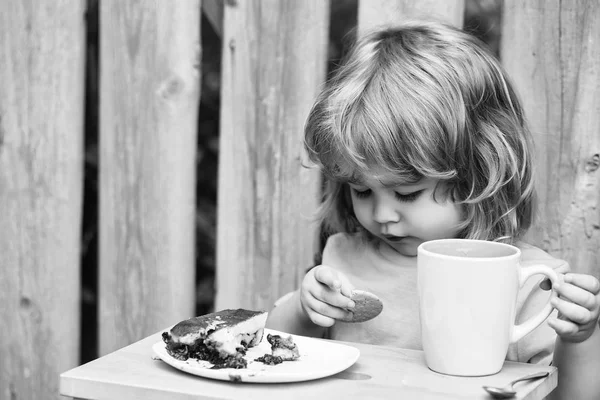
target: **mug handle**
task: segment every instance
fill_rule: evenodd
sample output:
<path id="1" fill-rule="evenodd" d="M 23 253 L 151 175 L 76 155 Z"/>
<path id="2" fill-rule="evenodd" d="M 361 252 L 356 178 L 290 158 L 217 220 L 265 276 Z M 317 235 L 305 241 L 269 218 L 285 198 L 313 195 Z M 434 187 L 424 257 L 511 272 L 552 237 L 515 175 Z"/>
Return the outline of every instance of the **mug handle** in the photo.
<path id="1" fill-rule="evenodd" d="M 549 300 L 541 311 L 521 324 L 513 326 L 510 342 L 511 344 L 516 342 L 535 329 L 549 317 L 554 308 L 549 302 L 558 295 L 551 289 L 551 295 Z M 540 274 L 544 275 L 550 279 L 553 286 L 559 282 L 559 275 L 551 268 L 544 265 L 533 265 L 526 267 L 521 267 L 520 272 L 519 287 L 522 287 L 526 280 L 533 275 Z"/>

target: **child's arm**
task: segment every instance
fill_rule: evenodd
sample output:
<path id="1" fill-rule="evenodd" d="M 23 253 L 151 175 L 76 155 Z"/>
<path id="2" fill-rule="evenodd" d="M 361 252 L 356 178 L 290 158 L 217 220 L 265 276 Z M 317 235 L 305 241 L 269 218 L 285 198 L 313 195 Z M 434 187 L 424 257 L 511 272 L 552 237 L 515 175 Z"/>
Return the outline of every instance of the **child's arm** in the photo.
<path id="1" fill-rule="evenodd" d="M 558 385 L 548 398 L 554 400 L 572 399 L 583 400 L 596 400 L 600 399 L 600 378 L 598 372 L 600 369 L 600 329 L 596 328 L 595 332 L 586 341 L 578 343 L 569 342 L 564 340 L 559 336 L 556 341 L 553 364 L 558 368 Z"/>
<path id="2" fill-rule="evenodd" d="M 337 319 L 347 318 L 352 314 L 347 310 L 353 306 L 353 302 L 349 298 L 352 292 L 352 287 L 343 274 L 328 266 L 319 265 L 308 272 L 304 278 L 300 290 L 294 292 L 290 298 L 278 305 L 270 312 L 266 327 L 289 333 L 307 336 L 322 337 L 326 327 L 332 326 Z"/>
<path id="3" fill-rule="evenodd" d="M 600 368 L 600 329 L 597 324 L 600 312 L 600 284 L 597 279 L 590 275 L 578 274 L 566 274 L 564 282 L 555 287 L 560 297 L 553 303 L 559 312 L 559 318 L 555 320 L 548 320 L 549 325 L 558 333 L 554 355 L 554 365 L 558 367 L 559 383 L 549 398 L 553 399 L 576 399 L 580 400 L 595 399 L 600 399 L 600 380 L 597 375 Z"/>

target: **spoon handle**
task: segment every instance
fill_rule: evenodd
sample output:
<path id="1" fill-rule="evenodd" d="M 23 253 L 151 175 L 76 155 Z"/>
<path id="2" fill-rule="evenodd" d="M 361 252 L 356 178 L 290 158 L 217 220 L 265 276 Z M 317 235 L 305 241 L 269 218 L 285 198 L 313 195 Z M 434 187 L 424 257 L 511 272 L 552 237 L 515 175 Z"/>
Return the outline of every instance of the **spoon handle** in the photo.
<path id="1" fill-rule="evenodd" d="M 513 384 L 514 384 L 518 382 L 533 379 L 537 379 L 545 377 L 549 375 L 549 372 L 539 372 L 537 373 L 531 374 L 520 378 L 515 380 L 510 383 Z"/>

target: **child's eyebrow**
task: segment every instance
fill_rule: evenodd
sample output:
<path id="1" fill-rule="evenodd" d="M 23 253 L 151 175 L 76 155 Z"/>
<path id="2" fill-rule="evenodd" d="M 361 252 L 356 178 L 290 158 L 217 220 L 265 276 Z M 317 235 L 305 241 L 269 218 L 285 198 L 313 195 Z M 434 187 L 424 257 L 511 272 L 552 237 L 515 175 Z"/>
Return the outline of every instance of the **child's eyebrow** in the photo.
<path id="1" fill-rule="evenodd" d="M 375 178 L 383 187 L 387 188 L 391 188 L 404 185 L 412 185 L 419 184 L 423 180 L 423 176 L 405 176 L 401 177 L 387 179 L 383 179 Z M 365 178 L 358 175 L 354 174 L 344 179 L 345 183 L 359 186 L 365 184 Z"/>
<path id="2" fill-rule="evenodd" d="M 357 174 L 353 174 L 350 176 L 348 176 L 345 180 L 346 183 L 356 185 L 360 185 L 364 183 L 364 179 L 361 179 Z"/>
<path id="3" fill-rule="evenodd" d="M 388 188 L 392 188 L 405 185 L 407 186 L 419 184 L 422 180 L 420 177 L 415 179 L 404 179 L 384 180 L 376 179 L 383 187 Z M 353 178 L 349 178 L 343 181 L 346 183 L 352 185 L 360 186 L 365 185 L 365 181 L 363 179 Z"/>
<path id="4" fill-rule="evenodd" d="M 353 177 L 349 178 L 345 181 L 347 184 L 358 185 L 362 185 L 363 183 L 363 181 L 357 178 Z"/>
<path id="5" fill-rule="evenodd" d="M 405 185 L 414 185 L 419 183 L 419 182 L 423 179 L 419 177 L 415 177 L 415 178 L 393 179 L 395 180 L 377 180 L 386 188 L 390 188 Z"/>

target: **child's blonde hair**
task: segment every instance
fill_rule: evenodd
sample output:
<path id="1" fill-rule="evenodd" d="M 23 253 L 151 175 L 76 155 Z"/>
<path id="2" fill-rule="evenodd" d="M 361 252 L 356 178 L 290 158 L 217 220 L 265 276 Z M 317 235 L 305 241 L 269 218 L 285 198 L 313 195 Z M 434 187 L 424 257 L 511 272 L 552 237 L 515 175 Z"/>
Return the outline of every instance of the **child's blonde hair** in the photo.
<path id="1" fill-rule="evenodd" d="M 320 166 L 326 177 L 325 195 L 321 210 L 322 218 L 330 231 L 361 232 L 360 225 L 353 213 L 348 184 L 373 168 L 393 173 L 409 181 L 427 178 L 439 179 L 447 189 L 444 193 L 461 206 L 465 217 L 459 237 L 512 242 L 520 238 L 532 224 L 534 204 L 534 189 L 532 175 L 532 143 L 519 100 L 508 78 L 497 60 L 471 35 L 445 24 L 429 22 L 412 22 L 395 27 L 372 32 L 359 39 L 317 100 L 310 113 L 305 129 L 305 143 L 310 159 Z"/>

